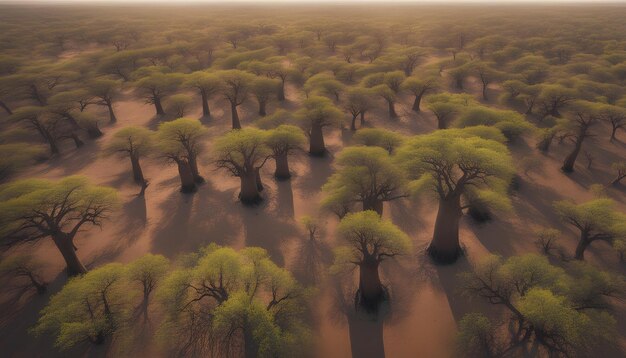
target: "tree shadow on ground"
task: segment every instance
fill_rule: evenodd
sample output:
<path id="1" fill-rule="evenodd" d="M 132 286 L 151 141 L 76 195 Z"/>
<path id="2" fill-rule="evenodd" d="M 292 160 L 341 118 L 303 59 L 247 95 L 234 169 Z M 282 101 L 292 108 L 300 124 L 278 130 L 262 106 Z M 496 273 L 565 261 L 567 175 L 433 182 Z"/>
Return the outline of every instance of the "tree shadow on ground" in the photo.
<path id="1" fill-rule="evenodd" d="M 269 203 L 267 200 L 255 206 L 238 205 L 238 210 L 243 228 L 245 242 L 245 246 L 254 246 L 266 249 L 274 262 L 280 266 L 285 266 L 285 259 L 281 250 L 290 240 L 298 235 L 298 231 L 296 224 L 292 218 L 278 218 L 268 209 Z M 265 192 L 265 196 L 272 197 L 272 193 Z M 267 187 L 265 191 L 270 191 Z"/>
<path id="2" fill-rule="evenodd" d="M 233 197 L 232 191 L 215 191 L 208 183 L 198 188 L 197 193 L 185 194 L 175 191 L 160 205 L 161 215 L 160 222 L 154 230 L 155 234 L 152 240 L 152 253 L 159 253 L 171 258 L 180 253 L 194 251 L 213 242 L 222 245 L 230 245 L 239 234 L 239 228 L 236 221 Z"/>

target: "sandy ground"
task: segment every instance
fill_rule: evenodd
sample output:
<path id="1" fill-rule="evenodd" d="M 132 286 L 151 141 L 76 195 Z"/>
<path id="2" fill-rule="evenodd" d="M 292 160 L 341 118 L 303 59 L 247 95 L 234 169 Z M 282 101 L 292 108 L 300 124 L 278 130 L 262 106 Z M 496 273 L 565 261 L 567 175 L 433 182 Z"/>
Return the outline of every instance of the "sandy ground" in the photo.
<path id="1" fill-rule="evenodd" d="M 464 217 L 461 226 L 461 239 L 468 255 L 453 266 L 434 267 L 422 253 L 431 236 L 437 207 L 432 199 L 401 200 L 385 204 L 385 215 L 414 239 L 414 253 L 383 265 L 383 277 L 392 294 L 392 315 L 384 322 L 350 322 L 343 313 L 332 279 L 323 275 L 315 277 L 303 265 L 310 254 L 302 244 L 306 236 L 298 221 L 302 215 L 316 215 L 321 194 L 320 188 L 333 171 L 333 155 L 350 142 L 352 133 L 336 129 L 327 131 L 326 137 L 330 154 L 327 158 L 312 158 L 301 152 L 290 160 L 295 175 L 290 182 L 278 182 L 273 179 L 273 163 L 268 163 L 263 171 L 265 202 L 257 207 L 244 207 L 237 200 L 238 180 L 211 165 L 211 140 L 231 129 L 227 103 L 220 100 L 211 101 L 213 118 L 201 119 L 209 129 L 199 163 L 201 173 L 208 181 L 193 195 L 180 194 L 177 170 L 155 157 L 142 162 L 144 173 L 151 183 L 144 198 L 135 197 L 139 189 L 132 181 L 128 159 L 102 157 L 99 152 L 117 128 L 132 124 L 156 128 L 158 120 L 153 117 L 153 108 L 130 96 L 115 105 L 118 121 L 114 126 L 102 124 L 103 137 L 77 150 L 67 143 L 61 157 L 36 166 L 23 173 L 23 177 L 59 178 L 74 174 L 86 175 L 96 183 L 118 187 L 123 204 L 118 214 L 100 228 L 88 228 L 77 238 L 78 254 L 90 268 L 112 261 L 128 262 L 148 252 L 163 254 L 170 258 L 214 242 L 235 247 L 260 246 L 268 250 L 275 262 L 292 269 L 298 278 L 305 283 L 317 282 L 320 297 L 313 306 L 313 324 L 316 337 L 316 357 L 350 357 L 351 341 L 374 356 L 383 349 L 386 357 L 449 357 L 453 353 L 456 322 L 467 312 L 480 311 L 494 316 L 498 311 L 479 300 L 461 296 L 458 290 L 457 274 L 470 268 L 471 263 L 489 252 L 507 256 L 536 251 L 534 231 L 545 226 L 558 228 L 565 234 L 561 243 L 570 254 L 576 245 L 576 232 L 561 223 L 550 206 L 554 200 L 568 199 L 583 202 L 594 197 L 588 190 L 591 184 L 609 182 L 612 176 L 610 164 L 625 153 L 626 134 L 620 133 L 615 143 L 608 143 L 608 128 L 602 125 L 595 129 L 599 136 L 588 140 L 583 147 L 595 157 L 592 169 L 586 169 L 584 154 L 580 157 L 573 175 L 565 175 L 558 170 L 570 144 L 556 144 L 546 156 L 537 152 L 530 138 L 509 146 L 517 162 L 527 156 L 541 157 L 543 166 L 528 175 L 523 174 L 520 189 L 513 195 L 513 211 L 498 215 L 493 221 L 479 225 Z M 4 357 L 37 357 L 64 356 L 53 348 L 50 337 L 31 338 L 27 332 L 51 294 L 59 290 L 65 280 L 62 258 L 50 242 L 44 240 L 32 249 L 47 262 L 46 279 L 52 282 L 48 295 L 23 300 L 19 305 L 3 308 L 5 320 L 0 330 L 0 351 Z M 382 101 L 378 110 L 368 114 L 368 125 L 389 128 L 407 134 L 427 133 L 436 129 L 436 121 L 428 111 L 417 114 L 410 111 L 411 98 L 405 97 L 398 105 L 399 120 L 388 120 Z M 590 246 L 586 257 L 588 261 L 608 269 L 624 272 L 615 253 L 601 243 Z M 331 248 L 337 244 L 334 233 L 335 217 L 325 216 L 322 259 L 329 261 Z M 72 356 L 113 356 L 106 346 L 96 347 L 84 346 L 70 352 Z M 243 126 L 250 126 L 256 118 L 256 103 L 251 100 L 239 110 Z M 623 346 L 626 329 L 626 306 L 619 302 L 614 314 L 618 321 Z M 624 187 L 607 189 L 622 211 L 626 209 Z M 290 85 L 284 108 L 296 108 L 299 95 Z M 161 355 L 149 344 L 132 355 L 150 357 Z M 467 87 L 478 98 L 480 91 L 474 80 Z M 190 116 L 198 119 L 202 115 L 198 105 Z M 270 114 L 278 105 L 272 103 L 269 107 Z"/>

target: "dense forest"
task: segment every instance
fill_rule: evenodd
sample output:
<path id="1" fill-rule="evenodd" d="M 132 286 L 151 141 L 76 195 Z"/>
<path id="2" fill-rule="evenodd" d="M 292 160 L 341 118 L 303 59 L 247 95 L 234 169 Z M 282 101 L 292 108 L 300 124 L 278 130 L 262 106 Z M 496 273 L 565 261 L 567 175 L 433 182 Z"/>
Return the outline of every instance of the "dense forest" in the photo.
<path id="1" fill-rule="evenodd" d="M 0 349 L 5 357 L 170 357 L 624 357 L 626 349 L 626 67 L 626 5 L 404 5 L 340 5 L 0 5 L 0 283 Z"/>

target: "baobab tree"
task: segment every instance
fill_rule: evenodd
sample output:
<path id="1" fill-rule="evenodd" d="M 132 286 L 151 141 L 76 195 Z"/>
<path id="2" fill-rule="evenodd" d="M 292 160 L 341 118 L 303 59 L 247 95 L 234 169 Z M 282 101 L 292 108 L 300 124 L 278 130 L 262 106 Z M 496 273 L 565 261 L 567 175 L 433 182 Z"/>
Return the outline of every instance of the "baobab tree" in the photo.
<path id="1" fill-rule="evenodd" d="M 382 218 L 374 211 L 364 211 L 360 212 L 347 214 L 341 221 L 338 227 L 338 234 L 345 244 L 335 250 L 335 267 L 356 265 L 359 269 L 359 288 L 355 298 L 355 304 L 369 312 L 376 312 L 381 302 L 388 298 L 387 292 L 380 279 L 379 266 L 384 261 L 409 252 L 411 248 L 411 242 L 407 235 L 392 223 Z"/>
<path id="2" fill-rule="evenodd" d="M 361 203 L 363 210 L 372 210 L 382 215 L 384 202 L 394 200 L 406 196 L 404 186 L 404 174 L 392 161 L 391 157 L 385 149 L 378 147 L 347 147 L 338 154 L 337 161 L 339 168 L 336 173 L 332 175 L 322 189 L 332 195 L 335 191 L 348 192 L 352 202 Z M 338 196 L 336 192 L 333 196 Z"/>
<path id="3" fill-rule="evenodd" d="M 482 96 L 483 100 L 488 101 L 487 89 L 489 84 L 493 82 L 498 80 L 502 75 L 499 71 L 495 70 L 493 64 L 487 62 L 480 61 L 471 63 L 471 70 L 481 82 L 482 86 Z"/>
<path id="4" fill-rule="evenodd" d="M 468 108 L 467 107 L 475 102 L 471 95 L 463 94 L 440 93 L 427 97 L 427 107 L 435 114 L 437 121 L 438 129 L 447 129 L 453 116 Z"/>
<path id="5" fill-rule="evenodd" d="M 240 179 L 240 189 L 239 198 L 242 203 L 247 204 L 253 204 L 258 202 L 262 199 L 259 193 L 260 189 L 259 185 L 260 181 L 259 173 L 261 168 L 272 155 L 271 151 L 266 144 L 266 133 L 261 130 L 253 128 L 232 131 L 217 139 L 214 144 L 214 149 L 217 167 L 228 170 L 232 175 Z"/>
<path id="6" fill-rule="evenodd" d="M 126 265 L 126 272 L 127 277 L 131 283 L 140 287 L 142 294 L 142 299 L 139 307 L 139 311 L 143 316 L 145 322 L 148 318 L 148 312 L 151 297 L 157 288 L 161 284 L 169 269 L 169 263 L 168 259 L 161 255 L 147 254 Z"/>
<path id="7" fill-rule="evenodd" d="M 56 116 L 50 116 L 43 107 L 27 106 L 18 108 L 10 117 L 10 120 L 21 124 L 27 128 L 36 131 L 44 140 L 49 145 L 51 155 L 55 155 L 59 153 L 58 142 L 64 132 L 63 129 L 63 120 Z"/>
<path id="8" fill-rule="evenodd" d="M 80 229 L 87 224 L 100 226 L 116 207 L 117 201 L 116 191 L 111 188 L 92 185 L 85 177 L 74 176 L 55 181 L 40 179 L 31 179 L 19 180 L 0 187 L 0 220 L 2 243 L 7 247 L 38 241 L 50 237 L 66 262 L 68 274 L 72 275 L 84 273 L 88 271 L 76 255 L 77 248 L 74 244 L 74 240 Z"/>
<path id="9" fill-rule="evenodd" d="M 611 125 L 611 132 L 610 141 L 616 141 L 616 135 L 618 130 L 626 130 L 626 109 L 618 106 L 605 104 L 595 104 L 599 107 L 598 110 L 598 115 L 599 119 L 603 120 Z"/>
<path id="10" fill-rule="evenodd" d="M 165 115 L 165 113 L 162 102 L 168 96 L 175 92 L 183 81 L 185 75 L 181 74 L 176 74 L 170 73 L 166 74 L 157 72 L 149 75 L 138 80 L 135 85 L 140 93 L 145 99 L 147 104 L 152 104 L 155 106 L 156 114 L 160 116 Z"/>
<path id="11" fill-rule="evenodd" d="M 546 257 L 532 254 L 507 258 L 492 255 L 481 259 L 471 272 L 460 275 L 463 292 L 485 299 L 489 303 L 503 307 L 507 316 L 501 324 L 497 324 L 481 314 L 472 313 L 464 316 L 459 325 L 459 347 L 467 357 L 496 357 L 522 354 L 530 349 L 541 355 L 571 356 L 579 354 L 591 355 L 614 338 L 615 320 L 609 313 L 611 308 L 609 298 L 619 295 L 623 292 L 623 280 L 617 276 L 598 270 L 581 262 L 568 265 L 567 270 L 551 265 Z"/>
<path id="12" fill-rule="evenodd" d="M 229 101 L 231 108 L 232 129 L 237 129 L 241 128 L 237 107 L 243 103 L 247 98 L 252 84 L 255 79 L 255 76 L 246 72 L 238 70 L 224 70 L 216 73 L 223 83 L 221 87 L 222 95 Z"/>
<path id="13" fill-rule="evenodd" d="M 336 79 L 332 74 L 324 73 L 319 73 L 308 78 L 303 87 L 305 92 L 307 96 L 312 95 L 319 95 L 328 97 L 332 99 L 336 102 L 339 102 L 341 93 L 345 90 L 345 85 Z"/>
<path id="14" fill-rule="evenodd" d="M 108 79 L 95 79 L 89 85 L 89 91 L 92 96 L 95 97 L 95 104 L 106 107 L 109 114 L 110 123 L 115 123 L 117 120 L 113 107 L 113 103 L 120 94 L 121 85 L 119 81 Z"/>
<path id="15" fill-rule="evenodd" d="M 190 95 L 184 94 L 178 93 L 180 94 L 175 94 L 169 97 L 165 102 L 169 112 L 173 113 L 175 118 L 181 118 L 186 115 L 193 100 Z"/>
<path id="16" fill-rule="evenodd" d="M 260 77 L 254 80 L 251 84 L 251 92 L 258 102 L 259 108 L 258 114 L 261 116 L 265 116 L 267 114 L 266 109 L 267 104 L 273 99 L 275 99 L 280 82 L 276 80 L 268 78 Z"/>
<path id="17" fill-rule="evenodd" d="M 305 100 L 303 104 L 303 108 L 296 113 L 297 117 L 309 138 L 310 143 L 309 154 L 315 156 L 324 156 L 326 152 L 323 133 L 324 128 L 339 124 L 343 118 L 342 112 L 333 105 L 332 101 L 324 97 L 313 96 Z"/>
<path id="18" fill-rule="evenodd" d="M 134 181 L 142 186 L 146 183 L 140 163 L 140 158 L 149 154 L 154 147 L 153 133 L 145 127 L 129 126 L 121 129 L 114 133 L 112 138 L 105 149 L 105 153 L 110 155 L 115 154 L 130 157 Z"/>
<path id="19" fill-rule="evenodd" d="M 115 335 L 123 325 L 129 321 L 127 311 L 130 302 L 128 292 L 125 288 L 123 266 L 118 263 L 110 263 L 69 281 L 61 290 L 51 298 L 49 303 L 42 311 L 38 321 L 33 331 L 36 335 L 51 334 L 56 337 L 55 346 L 63 351 L 86 341 L 96 345 L 104 343 L 105 339 Z"/>
<path id="20" fill-rule="evenodd" d="M 365 128 L 356 133 L 353 137 L 355 143 L 367 146 L 376 146 L 385 149 L 390 155 L 394 153 L 397 147 L 399 147 L 403 142 L 405 138 L 400 134 L 394 131 L 378 128 Z"/>
<path id="21" fill-rule="evenodd" d="M 187 75 L 184 85 L 189 88 L 194 89 L 200 93 L 203 111 L 203 116 L 207 117 L 211 116 L 209 101 L 213 96 L 222 90 L 222 83 L 220 78 L 216 75 L 212 73 L 202 71 L 198 71 Z"/>
<path id="22" fill-rule="evenodd" d="M 371 89 L 363 87 L 355 87 L 348 89 L 344 106 L 352 117 L 350 126 L 351 130 L 356 131 L 356 121 L 357 117 L 361 116 L 361 125 L 363 125 L 365 120 L 365 113 L 372 108 L 373 92 Z"/>
<path id="23" fill-rule="evenodd" d="M 479 125 L 492 126 L 499 129 L 509 141 L 514 141 L 523 134 L 531 131 L 534 127 L 525 120 L 524 116 L 514 111 L 498 109 L 480 105 L 473 105 L 463 109 L 464 110 L 453 123 L 454 127 L 462 128 Z"/>
<path id="24" fill-rule="evenodd" d="M 288 78 L 293 75 L 293 70 L 285 66 L 282 62 L 281 56 L 276 58 L 271 58 L 277 61 L 267 64 L 267 73 L 270 78 L 280 79 L 280 82 L 278 87 L 277 96 L 278 100 L 282 102 L 285 100 L 285 85 Z"/>
<path id="25" fill-rule="evenodd" d="M 163 282 L 159 297 L 165 309 L 166 316 L 161 328 L 171 340 L 167 341 L 180 355 L 209 356 L 211 352 L 220 356 L 239 356 L 249 358 L 265 355 L 279 357 L 305 353 L 309 331 L 304 323 L 302 311 L 306 304 L 304 291 L 289 271 L 276 265 L 263 248 L 250 247 L 237 251 L 228 247 L 222 247 L 212 244 L 202 250 L 192 265 L 172 271 Z"/>
<path id="26" fill-rule="evenodd" d="M 416 112 L 421 112 L 421 107 L 420 107 L 423 96 L 430 92 L 432 92 L 436 90 L 438 86 L 438 76 L 427 75 L 424 79 L 416 76 L 408 77 L 402 84 L 402 89 L 410 93 L 415 97 L 412 106 L 412 110 Z"/>
<path id="27" fill-rule="evenodd" d="M 565 120 L 560 123 L 560 127 L 565 131 L 567 136 L 571 137 L 574 143 L 574 147 L 565 159 L 561 168 L 562 172 L 570 173 L 574 171 L 574 166 L 585 139 L 591 136 L 590 130 L 592 126 L 596 124 L 599 118 L 599 115 L 593 103 L 582 101 L 578 101 L 573 104 L 573 108 L 572 112 Z"/>
<path id="28" fill-rule="evenodd" d="M 596 241 L 602 241 L 613 243 L 616 241 L 626 240 L 626 215 L 619 212 L 614 209 L 614 203 L 611 199 L 601 198 L 577 205 L 570 201 L 559 201 L 554 203 L 555 210 L 561 217 L 566 222 L 578 229 L 580 234 L 579 241 L 574 256 L 576 260 L 584 260 L 584 254 L 589 245 Z"/>
<path id="29" fill-rule="evenodd" d="M 183 167 L 184 172 L 185 162 L 188 166 L 195 183 L 200 183 L 204 182 L 204 178 L 200 175 L 197 162 L 197 157 L 201 150 L 200 139 L 207 131 L 198 119 L 180 118 L 173 121 L 161 123 L 158 128 L 157 135 L 159 143 L 168 155 L 176 153 L 176 155 L 170 158 Z"/>
<path id="30" fill-rule="evenodd" d="M 271 150 L 276 164 L 274 176 L 278 179 L 283 180 L 291 177 L 288 160 L 289 155 L 303 147 L 306 141 L 306 138 L 303 132 L 299 127 L 291 125 L 281 125 L 276 128 L 268 131 L 266 138 L 267 145 Z"/>
<path id="31" fill-rule="evenodd" d="M 541 89 L 537 100 L 541 105 L 544 115 L 550 115 L 559 118 L 561 117 L 561 110 L 571 103 L 576 98 L 576 94 L 574 90 L 558 84 L 547 84 L 541 85 Z"/>
<path id="32" fill-rule="evenodd" d="M 505 206 L 509 203 L 506 193 L 507 185 L 515 172 L 508 149 L 503 143 L 504 138 L 498 129 L 487 127 L 471 127 L 463 129 L 455 129 L 439 130 L 434 133 L 416 136 L 407 140 L 397 151 L 397 163 L 405 169 L 412 183 L 410 184 L 415 190 L 426 189 L 434 190 L 439 201 L 439 207 L 432 240 L 427 251 L 437 261 L 443 263 L 453 263 L 462 252 L 459 240 L 459 220 L 466 205 L 462 204 L 462 198 L 470 195 L 479 197 L 487 204 Z"/>

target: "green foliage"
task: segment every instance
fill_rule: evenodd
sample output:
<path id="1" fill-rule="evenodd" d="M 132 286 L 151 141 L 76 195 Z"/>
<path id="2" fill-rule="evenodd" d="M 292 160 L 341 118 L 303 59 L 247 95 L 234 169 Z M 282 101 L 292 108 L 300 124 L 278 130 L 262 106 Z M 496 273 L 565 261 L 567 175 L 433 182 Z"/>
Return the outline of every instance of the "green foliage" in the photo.
<path id="1" fill-rule="evenodd" d="M 404 136 L 396 132 L 379 128 L 364 128 L 357 132 L 353 137 L 355 143 L 367 146 L 373 146 L 380 147 L 388 151 L 389 154 L 393 154 L 396 148 L 400 146 L 405 140 Z"/>
<path id="2" fill-rule="evenodd" d="M 306 136 L 300 128 L 296 126 L 283 124 L 274 129 L 268 131 L 265 138 L 267 146 L 271 149 L 274 155 L 287 154 L 295 150 L 303 147 L 306 141 Z"/>
<path id="3" fill-rule="evenodd" d="M 470 106 L 454 121 L 453 126 L 461 128 L 480 125 L 489 126 L 493 126 L 499 129 L 506 136 L 508 140 L 514 140 L 523 134 L 528 133 L 533 129 L 533 126 L 525 120 L 523 116 L 515 111 L 495 109 L 483 106 Z"/>
<path id="4" fill-rule="evenodd" d="M 139 79 L 135 84 L 136 87 L 146 99 L 146 102 L 153 104 L 156 99 L 161 99 L 171 94 L 176 91 L 184 79 L 184 74 L 169 73 L 167 74 L 156 72 Z"/>
<path id="5" fill-rule="evenodd" d="M 303 104 L 303 108 L 296 112 L 296 117 L 301 123 L 306 132 L 310 131 L 312 126 L 319 126 L 323 127 L 337 125 L 343 120 L 343 115 L 341 111 L 335 107 L 329 99 L 322 97 L 313 96 L 305 100 Z"/>
<path id="6" fill-rule="evenodd" d="M 507 188 L 514 172 L 509 152 L 505 145 L 496 138 L 503 139 L 496 128 L 480 127 L 472 127 L 464 129 L 455 129 L 439 130 L 434 133 L 416 136 L 407 140 L 398 150 L 395 161 L 407 172 L 414 190 L 434 190 L 440 198 L 444 198 L 449 195 L 467 192 L 480 199 L 487 205 L 494 205 L 498 207 L 508 207 Z"/>
<path id="7" fill-rule="evenodd" d="M 255 76 L 246 72 L 238 70 L 224 70 L 214 73 L 222 80 L 221 90 L 224 97 L 234 105 L 238 105 L 244 102 L 251 89 L 251 86 L 255 79 Z"/>
<path id="8" fill-rule="evenodd" d="M 334 100 L 339 101 L 340 94 L 343 92 L 345 86 L 340 82 L 330 75 L 325 73 L 321 73 L 312 76 L 307 80 L 303 87 L 306 93 L 314 95 L 318 95 L 327 96 L 334 99 Z"/>
<path id="9" fill-rule="evenodd" d="M 494 255 L 482 259 L 474 268 L 473 272 L 464 273 L 460 276 L 466 292 L 483 298 L 490 303 L 506 307 L 512 315 L 510 319 L 518 328 L 507 333 L 510 338 L 494 335 L 495 330 L 485 318 L 467 315 L 462 321 L 459 337 L 460 347 L 476 353 L 472 356 L 481 356 L 479 352 L 489 352 L 491 356 L 498 356 L 505 351 L 535 344 L 550 354 L 587 354 L 596 347 L 605 344 L 611 344 L 615 335 L 615 319 L 605 311 L 609 307 L 607 298 L 623 292 L 623 278 L 599 271 L 583 263 L 573 264 L 565 270 L 551 265 L 547 258 L 531 254 L 521 256 L 514 256 L 506 260 Z"/>
<path id="10" fill-rule="evenodd" d="M 496 355 L 498 351 L 498 347 L 496 347 L 496 329 L 487 317 L 478 313 L 470 313 L 463 316 L 459 323 L 457 342 L 458 356 L 475 357 L 491 357 Z"/>
<path id="11" fill-rule="evenodd" d="M 0 144 L 0 180 L 5 180 L 20 170 L 25 168 L 32 164 L 39 159 L 45 158 L 45 149 L 40 145 L 35 145 L 24 143 L 9 143 L 7 144 Z"/>
<path id="12" fill-rule="evenodd" d="M 393 162 L 387 151 L 378 147 L 347 147 L 340 152 L 337 157 L 337 163 L 340 167 L 338 171 L 331 176 L 322 188 L 323 191 L 328 193 L 331 197 L 342 198 L 349 196 L 351 201 L 363 203 L 365 210 L 375 208 L 367 206 L 396 199 L 403 196 L 405 180 L 402 171 Z"/>
<path id="13" fill-rule="evenodd" d="M 437 118 L 439 123 L 439 129 L 447 128 L 448 123 L 453 115 L 463 112 L 467 107 L 475 103 L 475 101 L 471 95 L 465 94 L 459 94 L 441 93 L 439 94 L 431 95 L 426 98 L 426 102 L 427 108 L 433 112 Z"/>
<path id="14" fill-rule="evenodd" d="M 100 225 L 103 219 L 107 218 L 118 202 L 116 191 L 112 188 L 96 186 L 90 183 L 85 177 L 72 176 L 56 181 L 41 179 L 26 179 L 16 181 L 0 186 L 0 235 L 3 239 L 4 245 L 10 245 L 22 242 L 37 240 L 48 236 L 62 228 L 68 228 L 74 233 L 85 223 Z M 50 222 L 44 220 L 50 218 Z M 48 223 L 54 223 L 51 227 Z"/>
<path id="15" fill-rule="evenodd" d="M 148 295 L 156 288 L 167 273 L 169 266 L 169 260 L 161 255 L 147 254 L 130 263 L 126 267 L 126 275 L 130 281 L 140 284 L 144 295 Z"/>
<path id="16" fill-rule="evenodd" d="M 159 125 L 156 135 L 158 140 L 158 145 L 162 152 L 168 155 L 197 155 L 201 149 L 199 139 L 208 131 L 198 119 L 184 118 L 180 118 L 173 121 L 164 122 Z"/>
<path id="17" fill-rule="evenodd" d="M 564 221 L 570 224 L 579 230 L 581 236 L 580 240 L 587 245 L 598 240 L 607 241 L 612 243 L 626 239 L 626 215 L 614 209 L 614 203 L 611 199 L 603 198 L 598 198 L 582 204 L 576 204 L 570 201 L 558 201 L 554 203 L 554 207 L 557 213 Z M 584 252 L 584 247 L 582 253 L 577 251 L 577 258 L 581 259 Z"/>
<path id="18" fill-rule="evenodd" d="M 168 108 L 172 110 L 176 118 L 180 118 L 184 117 L 187 113 L 190 106 L 193 100 L 192 96 L 185 94 L 175 94 L 170 96 L 165 103 Z"/>
<path id="19" fill-rule="evenodd" d="M 253 128 L 245 128 L 240 130 L 234 130 L 215 140 L 213 148 L 214 154 L 218 167 L 228 169 L 234 176 L 239 176 L 251 170 L 262 166 L 272 153 L 266 144 L 267 132 Z"/>
<path id="20" fill-rule="evenodd" d="M 42 310 L 41 315 L 33 331 L 37 335 L 50 332 L 55 338 L 55 346 L 62 349 L 68 349 L 86 340 L 96 343 L 102 342 L 107 336 L 111 336 L 122 329 L 123 325 L 127 322 L 129 313 L 129 292 L 125 290 L 122 282 L 123 274 L 123 266 L 118 263 L 112 263 L 101 267 L 88 273 L 83 276 L 71 279 L 60 292 L 54 295 L 47 306 Z"/>
<path id="21" fill-rule="evenodd" d="M 208 97 L 210 97 L 221 90 L 223 84 L 219 76 L 213 73 L 206 72 L 202 71 L 198 71 L 187 75 L 184 85 L 187 87 L 195 89 L 204 94 Z"/>
<path id="22" fill-rule="evenodd" d="M 185 338 L 191 338 L 196 352 L 218 351 L 224 354 L 244 349 L 258 356 L 286 356 L 305 347 L 308 340 L 308 332 L 302 320 L 302 304 L 306 294 L 289 272 L 273 263 L 264 249 L 252 247 L 238 251 L 213 244 L 204 249 L 196 264 L 187 269 L 173 271 L 165 281 L 158 294 L 168 313 L 166 321 L 161 328 L 163 333 L 171 336 L 169 343 L 184 349 Z"/>
<path id="23" fill-rule="evenodd" d="M 383 219 L 374 211 L 369 210 L 356 213 L 347 214 L 341 221 L 338 228 L 338 234 L 347 246 L 339 246 L 335 252 L 335 266 L 334 270 L 339 270 L 343 267 L 351 265 L 358 265 L 369 260 L 375 260 L 379 262 L 392 257 L 409 253 L 412 247 L 411 241 L 407 235 L 390 221 Z"/>
<path id="24" fill-rule="evenodd" d="M 111 155 L 114 154 L 121 154 L 125 156 L 135 155 L 141 157 L 149 154 L 155 145 L 153 132 L 144 127 L 132 126 L 127 126 L 115 132 L 105 148 L 105 154 Z"/>

